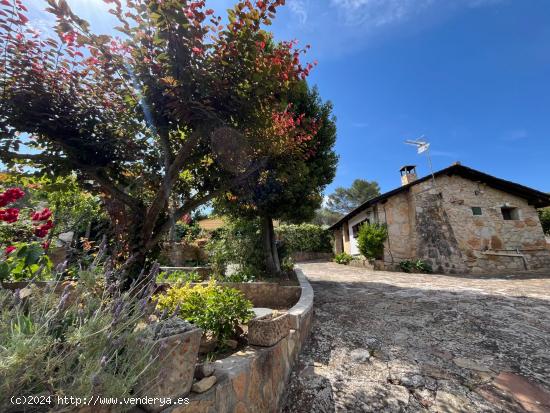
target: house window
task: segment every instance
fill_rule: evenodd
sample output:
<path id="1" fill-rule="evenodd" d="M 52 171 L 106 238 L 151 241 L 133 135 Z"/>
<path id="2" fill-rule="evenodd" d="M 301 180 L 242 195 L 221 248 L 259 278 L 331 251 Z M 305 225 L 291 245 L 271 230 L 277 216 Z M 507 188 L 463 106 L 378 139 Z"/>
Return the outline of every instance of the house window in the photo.
<path id="1" fill-rule="evenodd" d="M 510 207 L 502 207 L 501 210 L 502 215 L 504 220 L 518 220 L 520 219 L 519 214 L 519 210 L 518 208 Z"/>
<path id="2" fill-rule="evenodd" d="M 357 238 L 360 227 L 365 223 L 370 224 L 370 220 L 368 219 L 367 219 L 363 221 L 353 226 L 352 227 L 353 238 Z"/>
<path id="3" fill-rule="evenodd" d="M 480 207 L 473 207 L 471 208 L 473 216 L 481 216 L 482 214 L 482 208 Z"/>

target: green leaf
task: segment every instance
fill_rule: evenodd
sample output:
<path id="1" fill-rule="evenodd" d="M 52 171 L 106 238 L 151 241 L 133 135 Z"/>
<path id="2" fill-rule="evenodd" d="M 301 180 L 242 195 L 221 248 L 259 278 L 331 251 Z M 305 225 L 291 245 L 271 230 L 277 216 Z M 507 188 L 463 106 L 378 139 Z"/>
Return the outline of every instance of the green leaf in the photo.
<path id="1" fill-rule="evenodd" d="M 10 267 L 5 261 L 0 263 L 0 280 L 5 280 L 9 278 L 10 274 Z"/>

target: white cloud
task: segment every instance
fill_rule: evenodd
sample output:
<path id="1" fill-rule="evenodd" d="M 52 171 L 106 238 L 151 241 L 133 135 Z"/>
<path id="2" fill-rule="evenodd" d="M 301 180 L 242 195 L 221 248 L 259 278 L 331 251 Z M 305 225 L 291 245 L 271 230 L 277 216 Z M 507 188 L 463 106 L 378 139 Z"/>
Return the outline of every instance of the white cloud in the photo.
<path id="1" fill-rule="evenodd" d="M 434 0 L 330 0 L 330 4 L 337 9 L 339 17 L 344 24 L 351 26 L 368 25 L 372 27 L 379 27 L 401 22 L 431 9 L 440 8 L 456 8 L 461 6 L 473 8 L 494 5 L 506 0 L 461 0 L 457 1 L 449 0 L 442 0 L 438 1 Z"/>
<path id="2" fill-rule="evenodd" d="M 507 132 L 502 136 L 502 140 L 505 141 L 512 142 L 527 139 L 529 135 L 526 129 L 516 129 Z"/>
<path id="3" fill-rule="evenodd" d="M 290 10 L 298 19 L 302 25 L 306 24 L 308 17 L 308 4 L 303 0 L 291 0 L 287 3 Z"/>
<path id="4" fill-rule="evenodd" d="M 340 19 L 345 25 L 352 26 L 367 25 L 373 27 L 379 27 L 402 21 L 420 12 L 433 3 L 434 0 L 330 0 L 332 6 L 336 7 Z"/>

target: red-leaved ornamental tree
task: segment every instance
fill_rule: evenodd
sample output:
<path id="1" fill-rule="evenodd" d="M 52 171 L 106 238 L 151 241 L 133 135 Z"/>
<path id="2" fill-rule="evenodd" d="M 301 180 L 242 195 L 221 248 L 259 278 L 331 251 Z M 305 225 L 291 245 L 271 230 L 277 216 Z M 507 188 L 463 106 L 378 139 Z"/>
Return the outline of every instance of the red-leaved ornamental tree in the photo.
<path id="1" fill-rule="evenodd" d="M 227 25 L 203 1 L 169 0 L 107 0 L 120 23 L 118 37 L 91 33 L 87 22 L 75 15 L 64 0 L 48 0 L 48 11 L 57 19 L 54 27 L 59 38 L 44 37 L 33 29 L 27 17 L 27 8 L 22 0 L 1 0 L 0 5 L 0 159 L 7 164 L 22 163 L 60 174 L 73 170 L 94 184 L 110 206 L 113 226 L 124 226 L 116 256 L 125 263 L 123 267 L 132 278 L 138 274 L 170 225 L 170 215 L 182 216 L 229 190 L 240 187 L 251 178 L 255 179 L 271 156 L 285 151 L 306 156 L 308 136 L 315 134 L 315 125 L 288 106 L 284 98 L 295 84 L 305 79 L 313 65 L 300 63 L 301 50 L 292 42 L 277 43 L 263 27 L 269 24 L 284 0 L 240 1 L 229 11 Z M 23 150 L 27 145 L 36 151 Z"/>

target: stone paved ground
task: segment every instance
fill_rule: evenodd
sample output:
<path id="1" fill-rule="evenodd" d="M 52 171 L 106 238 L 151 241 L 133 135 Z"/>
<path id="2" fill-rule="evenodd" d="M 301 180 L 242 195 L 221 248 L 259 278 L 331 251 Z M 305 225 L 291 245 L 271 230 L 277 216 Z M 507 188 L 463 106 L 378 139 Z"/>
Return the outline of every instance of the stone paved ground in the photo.
<path id="1" fill-rule="evenodd" d="M 315 309 L 312 335 L 302 354 L 289 384 L 284 413 L 359 412 L 550 412 L 550 274 L 492 277 L 425 275 L 371 271 L 328 263 L 307 263 L 299 265 L 311 281 L 315 292 Z"/>

